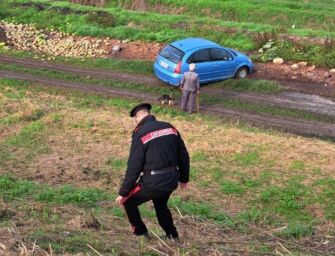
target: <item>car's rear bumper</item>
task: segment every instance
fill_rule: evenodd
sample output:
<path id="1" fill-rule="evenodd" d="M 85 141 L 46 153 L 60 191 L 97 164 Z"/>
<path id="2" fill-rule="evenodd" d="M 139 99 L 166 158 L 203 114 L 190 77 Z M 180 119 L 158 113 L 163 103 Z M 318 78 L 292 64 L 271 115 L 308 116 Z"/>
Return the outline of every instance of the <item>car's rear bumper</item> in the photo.
<path id="1" fill-rule="evenodd" d="M 177 86 L 179 86 L 179 84 L 181 80 L 182 76 L 181 74 L 177 74 L 171 73 L 171 75 L 166 72 L 163 68 L 156 63 L 154 65 L 154 72 L 157 78 L 170 85 Z"/>

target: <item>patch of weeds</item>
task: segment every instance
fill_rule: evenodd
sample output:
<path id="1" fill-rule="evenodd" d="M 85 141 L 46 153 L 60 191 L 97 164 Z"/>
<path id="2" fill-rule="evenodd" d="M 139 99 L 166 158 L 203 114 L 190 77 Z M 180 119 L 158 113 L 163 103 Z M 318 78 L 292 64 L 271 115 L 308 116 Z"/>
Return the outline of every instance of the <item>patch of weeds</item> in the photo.
<path id="1" fill-rule="evenodd" d="M 38 245 L 43 249 L 48 251 L 51 247 L 54 252 L 58 254 L 63 254 L 64 252 L 75 253 L 81 253 L 91 251 L 87 244 L 89 244 L 98 250 L 102 252 L 107 250 L 100 250 L 103 248 L 102 243 L 92 237 L 92 233 L 80 231 L 81 232 L 72 231 L 68 233 L 63 230 L 38 230 L 31 234 L 29 237 L 32 241 L 36 240 Z"/>
<path id="2" fill-rule="evenodd" d="M 245 192 L 245 188 L 240 184 L 236 182 L 232 181 L 230 181 L 226 180 L 226 181 L 221 182 L 220 187 L 221 191 L 226 194 L 243 194 Z"/>
<path id="3" fill-rule="evenodd" d="M 13 159 L 13 157 L 12 153 L 11 153 L 7 151 L 7 147 L 0 144 L 0 166 L 5 166 L 8 161 L 12 159 Z"/>
<path id="4" fill-rule="evenodd" d="M 120 207 L 112 207 L 108 209 L 108 212 L 112 214 L 112 215 L 120 218 L 124 218 L 126 215 L 124 209 L 123 209 Z"/>
<path id="5" fill-rule="evenodd" d="M 251 189 L 259 187 L 263 184 L 262 183 L 260 180 L 252 179 L 250 179 L 243 177 L 242 176 L 241 181 L 242 185 L 247 188 L 251 188 Z"/>
<path id="6" fill-rule="evenodd" d="M 206 203 L 202 203 L 190 201 L 184 201 L 179 197 L 175 197 L 170 199 L 168 204 L 172 207 L 178 207 L 179 210 L 183 213 L 200 217 L 206 219 L 214 220 L 216 223 L 225 225 L 234 226 L 236 225 L 236 222 L 232 218 L 225 214 L 220 212 L 213 209 L 213 206 Z"/>
<path id="7" fill-rule="evenodd" d="M 125 170 L 127 167 L 127 160 L 123 159 L 115 158 L 116 157 L 112 157 L 110 158 L 106 161 L 106 165 L 108 165 L 112 167 L 113 169 L 118 170 Z"/>
<path id="8" fill-rule="evenodd" d="M 313 233 L 313 227 L 310 225 L 302 223 L 292 223 L 287 226 L 287 228 L 275 233 L 275 235 L 286 239 L 294 238 L 299 239 L 304 237 L 311 236 Z"/>
<path id="9" fill-rule="evenodd" d="M 272 171 L 266 170 L 264 171 L 262 171 L 259 176 L 259 181 L 262 183 L 268 183 L 270 182 L 278 176 L 277 174 Z"/>
<path id="10" fill-rule="evenodd" d="M 245 223 L 258 223 L 261 217 L 261 213 L 258 209 L 254 208 L 252 208 L 249 210 L 240 212 L 236 217 L 238 219 L 242 222 Z"/>
<path id="11" fill-rule="evenodd" d="M 22 119 L 25 121 L 34 121 L 38 120 L 44 116 L 45 115 L 45 111 L 42 109 L 35 109 L 31 114 L 23 117 Z"/>
<path id="12" fill-rule="evenodd" d="M 217 181 L 217 182 L 221 180 L 222 180 L 223 176 L 223 170 L 219 167 L 217 167 L 212 170 L 211 171 L 213 180 Z"/>
<path id="13" fill-rule="evenodd" d="M 209 187 L 210 183 L 208 180 L 200 180 L 197 184 L 201 187 L 205 188 L 208 187 Z"/>
<path id="14" fill-rule="evenodd" d="M 260 161 L 260 157 L 258 152 L 256 151 L 247 151 L 249 152 L 237 153 L 235 154 L 234 159 L 240 165 L 243 167 L 247 167 L 254 166 L 258 165 Z"/>
<path id="15" fill-rule="evenodd" d="M 195 152 L 192 156 L 192 160 L 194 161 L 198 161 L 200 162 L 204 161 L 208 161 L 208 155 L 206 153 L 202 152 Z"/>
<path id="16" fill-rule="evenodd" d="M 190 172 L 190 179 L 193 180 L 198 180 L 199 176 L 200 173 L 201 175 L 201 170 L 197 167 L 191 167 Z"/>
<path id="17" fill-rule="evenodd" d="M 19 134 L 9 138 L 5 141 L 5 144 L 14 146 L 25 147 L 29 148 L 34 147 L 39 143 L 38 138 L 45 129 L 45 125 L 40 121 L 35 121 L 27 125 L 22 128 Z"/>
<path id="18" fill-rule="evenodd" d="M 116 24 L 116 19 L 111 13 L 100 11 L 92 11 L 94 12 L 90 12 L 87 16 L 87 21 L 90 23 L 96 24 L 101 26 L 104 27 L 114 27 Z"/>
<path id="19" fill-rule="evenodd" d="M 272 94 L 278 93 L 282 91 L 283 89 L 281 85 L 276 82 L 272 81 L 265 80 L 237 79 L 228 79 L 224 81 L 216 84 L 214 85 L 217 87 L 221 87 L 232 90 L 237 91 L 246 91 L 263 93 Z"/>
<path id="20" fill-rule="evenodd" d="M 63 118 L 61 114 L 57 113 L 52 113 L 50 117 L 52 121 L 54 124 L 58 124 L 61 123 Z"/>
<path id="21" fill-rule="evenodd" d="M 0 193 L 6 202 L 7 201 L 11 201 L 15 199 L 16 198 L 21 198 L 33 194 L 36 190 L 38 188 L 37 185 L 29 181 L 19 180 L 7 175 L 4 176 L 0 176 Z"/>
<path id="22" fill-rule="evenodd" d="M 320 186 L 322 190 L 322 192 L 318 197 L 317 199 L 324 207 L 326 218 L 333 220 L 335 220 L 335 204 L 334 200 L 335 196 L 335 179 L 333 178 L 324 178 L 316 181 L 313 185 L 316 186 Z"/>
<path id="23" fill-rule="evenodd" d="M 301 171 L 305 169 L 305 165 L 304 162 L 303 162 L 299 160 L 295 160 L 291 163 L 290 168 L 292 170 L 297 171 Z"/>
<path id="24" fill-rule="evenodd" d="M 58 204 L 65 204 L 72 203 L 81 205 L 86 206 L 94 206 L 99 201 L 111 199 L 111 196 L 107 194 L 101 190 L 89 188 L 75 188 L 68 185 L 65 185 L 61 187 L 56 189 L 49 189 L 40 193 L 36 197 L 37 200 L 40 201 Z"/>
<path id="25" fill-rule="evenodd" d="M 309 220 L 313 217 L 309 215 L 305 209 L 305 207 L 308 203 L 307 195 L 308 197 L 309 191 L 307 187 L 295 179 L 290 179 L 292 180 L 287 181 L 287 185 L 283 187 L 273 186 L 267 188 L 261 192 L 260 198 L 260 202 L 263 206 L 264 210 L 272 213 L 273 214 L 279 214 L 283 216 L 288 220 Z"/>

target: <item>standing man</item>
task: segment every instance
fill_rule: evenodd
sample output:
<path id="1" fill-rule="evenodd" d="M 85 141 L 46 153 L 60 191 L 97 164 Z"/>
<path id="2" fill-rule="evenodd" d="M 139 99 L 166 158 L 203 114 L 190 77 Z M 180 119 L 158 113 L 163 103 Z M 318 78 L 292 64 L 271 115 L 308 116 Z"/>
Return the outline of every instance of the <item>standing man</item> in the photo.
<path id="1" fill-rule="evenodd" d="M 195 71 L 196 66 L 192 62 L 189 66 L 189 71 L 184 73 L 184 74 L 180 83 L 181 88 L 182 92 L 182 96 L 181 107 L 182 111 L 188 111 L 188 113 L 192 113 L 196 99 L 197 95 L 199 95 L 200 91 L 200 84 L 198 75 Z M 198 105 L 197 108 L 199 107 Z"/>
<path id="2" fill-rule="evenodd" d="M 134 118 L 137 125 L 132 134 L 132 142 L 125 177 L 119 191 L 119 195 L 116 199 L 117 203 L 124 206 L 129 220 L 132 226 L 134 234 L 138 236 L 148 236 L 148 231 L 146 226 L 142 220 L 137 206 L 152 199 L 160 227 L 161 226 L 166 234 L 166 238 L 173 239 L 178 239 L 178 233 L 174 225 L 171 213 L 167 205 L 170 195 L 178 186 L 179 180 L 181 189 L 186 189 L 189 178 L 189 154 L 179 133 L 172 125 L 166 122 L 157 121 L 155 117 L 150 114 L 151 105 L 147 103 L 143 103 L 134 107 L 130 112 L 130 116 Z"/>

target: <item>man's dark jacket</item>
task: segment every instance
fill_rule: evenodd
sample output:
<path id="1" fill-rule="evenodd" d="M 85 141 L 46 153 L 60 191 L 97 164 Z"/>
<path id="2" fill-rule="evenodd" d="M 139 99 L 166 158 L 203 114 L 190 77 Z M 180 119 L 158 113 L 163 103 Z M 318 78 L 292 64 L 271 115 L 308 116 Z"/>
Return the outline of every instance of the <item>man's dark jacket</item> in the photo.
<path id="1" fill-rule="evenodd" d="M 177 167 L 178 171 L 173 171 L 160 174 L 150 175 L 142 175 L 139 182 L 142 189 L 152 189 L 166 191 L 174 191 L 178 186 L 178 181 L 185 183 L 189 181 L 189 155 L 182 139 L 178 131 L 169 123 L 156 120 L 155 116 L 149 115 L 142 119 L 133 132 L 132 137 L 132 142 L 128 162 L 128 166 L 124 180 L 118 194 L 122 196 L 126 197 L 133 188 L 134 188 L 139 177 L 143 171 L 157 170 L 173 166 Z"/>

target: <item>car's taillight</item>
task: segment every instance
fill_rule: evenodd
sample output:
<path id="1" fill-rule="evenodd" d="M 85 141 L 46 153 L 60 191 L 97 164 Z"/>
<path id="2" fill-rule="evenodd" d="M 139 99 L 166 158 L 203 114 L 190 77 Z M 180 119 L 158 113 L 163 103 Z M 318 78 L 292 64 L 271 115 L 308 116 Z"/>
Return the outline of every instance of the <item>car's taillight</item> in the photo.
<path id="1" fill-rule="evenodd" d="M 179 74 L 181 74 L 181 61 L 179 61 L 174 71 L 174 73 Z"/>

